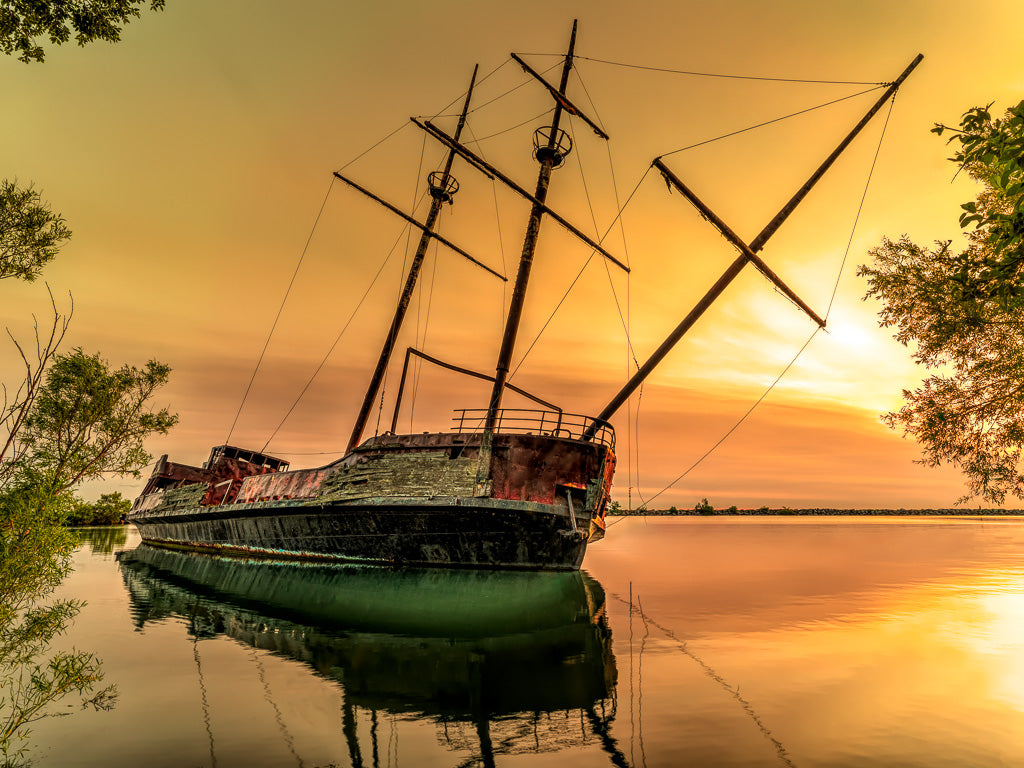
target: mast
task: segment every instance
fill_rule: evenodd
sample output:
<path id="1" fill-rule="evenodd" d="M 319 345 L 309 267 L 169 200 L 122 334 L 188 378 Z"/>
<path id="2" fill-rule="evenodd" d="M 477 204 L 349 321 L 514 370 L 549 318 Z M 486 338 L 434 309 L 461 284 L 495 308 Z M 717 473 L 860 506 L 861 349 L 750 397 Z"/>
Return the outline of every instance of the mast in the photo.
<path id="1" fill-rule="evenodd" d="M 924 57 L 919 53 L 895 81 L 894 80 L 864 116 L 754 240 L 748 246 L 690 190 L 669 170 L 660 157 L 651 162 L 662 174 L 668 184 L 682 193 L 715 228 L 739 250 L 740 254 L 718 280 L 604 409 L 583 435 L 584 440 L 592 439 L 601 424 L 606 423 L 684 335 L 735 278 L 747 263 L 751 263 L 813 319 L 821 328 L 826 324 L 777 277 L 760 258 L 756 255 L 853 140 L 884 105 L 890 99 Z"/>
<path id="2" fill-rule="evenodd" d="M 386 339 L 354 425 L 346 452 L 351 452 L 359 443 L 374 402 L 376 398 L 403 323 L 435 225 L 443 204 L 452 202 L 452 197 L 458 186 L 450 174 L 456 151 L 449 149 L 443 172 L 429 174 L 428 183 L 432 200 L 430 210 L 422 227 L 423 231 Z M 478 70 L 478 64 L 474 69 L 455 133 L 456 140 L 460 135 L 465 124 Z"/>
<path id="3" fill-rule="evenodd" d="M 552 170 L 561 163 L 569 148 L 560 139 L 566 134 L 558 129 L 565 103 L 564 98 L 570 72 L 572 68 L 577 25 L 574 20 L 568 49 L 563 66 L 560 83 L 555 98 L 555 107 L 551 125 L 548 130 L 546 146 L 538 143 L 535 155 L 540 164 L 540 169 L 531 213 L 526 232 L 516 281 L 509 309 L 484 428 L 485 447 L 490 443 L 507 378 L 521 317 L 542 218 L 546 209 L 545 204 Z M 536 135 L 543 138 L 543 130 Z"/>

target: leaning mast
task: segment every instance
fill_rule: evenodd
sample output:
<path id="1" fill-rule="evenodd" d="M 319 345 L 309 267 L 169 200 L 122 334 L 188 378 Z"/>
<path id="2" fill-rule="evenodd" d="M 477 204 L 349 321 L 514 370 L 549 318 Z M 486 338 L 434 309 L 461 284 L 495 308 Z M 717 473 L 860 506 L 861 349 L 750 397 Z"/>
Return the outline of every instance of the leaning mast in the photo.
<path id="1" fill-rule="evenodd" d="M 421 225 L 413 221 L 422 231 L 418 247 L 411 264 L 407 278 L 387 336 L 355 422 L 346 452 L 351 452 L 359 443 L 398 338 L 421 268 L 431 238 L 438 237 L 433 231 L 444 202 L 450 203 L 459 186 L 450 172 L 456 153 L 454 149 L 450 147 L 443 171 L 429 173 L 428 184 L 432 202 L 425 222 Z M 474 69 L 455 133 L 456 140 L 460 136 L 465 124 L 479 66 Z M 371 197 L 377 198 L 340 175 L 335 175 Z M 391 206 L 378 199 L 381 203 L 390 208 Z"/>
<path id="2" fill-rule="evenodd" d="M 898 77 L 888 87 L 861 119 L 753 241 L 747 244 L 665 165 L 662 157 L 655 158 L 650 165 L 659 171 L 670 188 L 679 191 L 698 211 L 703 218 L 710 223 L 741 253 L 704 296 L 606 406 L 584 433 L 583 440 L 591 440 L 601 425 L 607 422 L 736 277 L 747 263 L 751 263 L 782 293 L 788 297 L 821 328 L 825 328 L 825 320 L 820 317 L 781 280 L 757 254 L 861 131 L 896 93 L 903 83 L 923 59 L 923 54 L 918 54 Z"/>

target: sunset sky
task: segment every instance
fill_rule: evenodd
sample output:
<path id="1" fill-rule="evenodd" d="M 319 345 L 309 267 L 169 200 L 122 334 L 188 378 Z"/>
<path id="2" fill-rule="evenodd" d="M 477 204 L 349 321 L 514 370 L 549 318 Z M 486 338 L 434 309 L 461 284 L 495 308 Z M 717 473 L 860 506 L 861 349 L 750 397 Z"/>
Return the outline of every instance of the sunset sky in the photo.
<path id="1" fill-rule="evenodd" d="M 475 63 L 481 78 L 466 134 L 490 161 L 531 190 L 537 176 L 529 145 L 551 98 L 507 56 L 515 50 L 541 72 L 557 66 L 578 17 L 577 67 L 567 93 L 612 135 L 607 144 L 574 120 L 575 151 L 553 178 L 548 204 L 590 235 L 604 235 L 622 202 L 631 201 L 604 244 L 633 268 L 628 278 L 550 221 L 544 222 L 514 368 L 585 263 L 581 278 L 511 381 L 571 412 L 596 415 L 619 389 L 632 364 L 615 302 L 619 302 L 640 364 L 732 261 L 736 252 L 648 167 L 658 155 L 742 237 L 751 240 L 878 97 L 880 89 L 735 137 L 673 154 L 682 148 L 869 89 L 896 78 L 919 51 L 926 58 L 901 89 L 890 116 L 885 108 L 761 253 L 810 306 L 824 315 L 842 268 L 827 324 L 765 400 L 702 464 L 662 492 L 729 431 L 792 360 L 815 326 L 749 266 L 644 386 L 615 419 L 619 459 L 614 496 L 624 504 L 690 507 L 705 496 L 717 507 L 945 507 L 964 492 L 958 472 L 914 465 L 920 451 L 878 421 L 924 373 L 878 323 L 856 270 L 882 238 L 906 234 L 920 243 L 958 238 L 958 206 L 975 195 L 969 180 L 954 176 L 947 149 L 928 129 L 989 101 L 1001 112 L 1024 96 L 1024 6 L 1016 0 L 983 0 L 970 6 L 945 0 L 649 2 L 307 2 L 287 7 L 261 0 L 170 0 L 162 13 L 143 12 L 117 43 L 49 48 L 43 65 L 4 59 L 3 175 L 37 185 L 75 234 L 44 276 L 62 307 L 74 296 L 74 319 L 66 344 L 137 366 L 154 357 L 173 366 L 172 381 L 157 398 L 181 416 L 177 428 L 146 446 L 151 453 L 195 465 L 226 438 L 300 256 L 301 266 L 230 442 L 268 451 L 299 467 L 321 465 L 342 454 L 399 290 L 403 255 L 416 245 L 398 218 L 332 178 L 337 169 L 423 219 L 423 178 L 444 156 L 407 118 L 432 115 L 449 132 Z M 453 170 L 463 188 L 442 216 L 441 233 L 510 278 L 503 284 L 449 251 L 431 249 L 401 342 L 459 365 L 492 373 L 529 207 L 458 160 Z M 400 430 L 446 429 L 452 408 L 484 407 L 488 387 L 425 365 L 402 407 Z M 49 310 L 46 286 L 9 281 L 0 284 L 0 319 L 23 341 Z M 368 289 L 368 296 L 297 408 L 273 434 Z M 835 84 L 702 77 L 656 70 L 847 82 Z M 86 497 L 114 489 L 134 498 L 142 482 L 119 480 L 86 488 Z M 380 429 L 388 428 L 402 354 L 389 374 Z M 17 360 L 10 344 L 0 347 L 5 382 L 17 380 Z M 856 230 L 853 225 L 878 147 L 878 158 Z M 505 406 L 531 406 L 510 393 Z"/>

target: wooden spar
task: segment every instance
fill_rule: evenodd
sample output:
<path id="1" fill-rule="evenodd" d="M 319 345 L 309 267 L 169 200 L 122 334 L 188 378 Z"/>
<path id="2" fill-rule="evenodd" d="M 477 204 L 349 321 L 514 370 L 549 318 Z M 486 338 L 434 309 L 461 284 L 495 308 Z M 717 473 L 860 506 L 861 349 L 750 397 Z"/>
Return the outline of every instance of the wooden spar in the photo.
<path id="1" fill-rule="evenodd" d="M 523 69 L 546 87 L 553 97 L 562 107 L 566 111 L 582 120 L 601 138 L 608 140 L 610 136 L 585 114 L 562 94 L 546 81 L 539 73 L 534 70 L 514 52 L 510 54 L 513 59 L 520 64 Z"/>
<path id="2" fill-rule="evenodd" d="M 901 85 L 923 59 L 923 54 L 919 53 L 896 80 L 892 82 L 883 94 L 861 120 L 785 206 L 779 212 L 774 218 L 750 244 L 751 250 L 759 251 L 767 241 L 781 225 L 846 148 L 889 99 L 893 97 Z"/>
<path id="3" fill-rule="evenodd" d="M 583 435 L 584 440 L 591 440 L 601 424 L 606 423 L 684 335 L 720 295 L 749 261 L 747 250 L 753 254 L 759 251 L 805 197 L 844 150 L 892 96 L 923 58 L 923 54 L 918 54 L 897 79 L 893 82 L 859 122 L 761 232 L 727 269 L 705 295 L 610 402 Z M 660 169 L 665 168 L 659 158 L 653 162 Z"/>
<path id="4" fill-rule="evenodd" d="M 334 171 L 335 177 L 387 208 L 413 226 L 421 230 L 424 237 L 433 238 L 455 252 L 461 255 L 474 264 L 489 272 L 500 279 L 507 282 L 507 277 L 481 262 L 442 236 L 431 230 L 427 224 L 420 223 L 412 217 L 406 214 L 397 207 L 376 195 L 355 182 Z"/>
<path id="5" fill-rule="evenodd" d="M 494 377 L 489 375 L 451 364 L 429 355 L 412 347 L 408 347 L 406 353 L 402 376 L 399 386 L 393 416 L 391 428 L 392 433 L 397 432 L 397 422 L 405 384 L 410 356 L 414 355 L 441 367 L 460 373 L 487 381 L 494 382 Z M 561 413 L 563 409 L 532 394 L 512 384 L 506 383 L 505 387 L 535 402 L 545 408 Z"/>
<path id="6" fill-rule="evenodd" d="M 562 104 L 557 99 L 545 153 L 538 155 L 540 166 L 534 201 L 526 232 L 516 281 L 509 308 L 503 339 L 496 366 L 495 380 L 490 399 L 484 429 L 484 441 L 481 452 L 488 453 L 505 386 L 522 312 L 542 217 L 546 210 L 545 204 L 552 170 L 554 166 L 559 135 L 559 125 L 563 110 Z M 564 96 L 572 66 L 577 27 L 577 23 L 574 19 L 568 50 L 564 62 L 558 92 Z M 490 472 L 481 462 L 481 472 Z M 478 486 L 483 478 L 478 474 Z"/>
<path id="7" fill-rule="evenodd" d="M 733 230 L 729 227 L 673 173 L 664 164 L 660 157 L 652 163 L 663 175 L 668 182 L 685 196 L 698 210 L 704 219 L 713 225 L 727 240 L 740 250 L 746 262 L 751 263 L 785 295 L 798 306 L 823 329 L 826 323 L 769 268 L 767 264 L 748 247 Z"/>
<path id="8" fill-rule="evenodd" d="M 626 272 L 630 271 L 628 267 L 612 255 L 599 244 L 575 227 L 540 200 L 517 184 L 513 180 L 433 125 L 429 120 L 424 122 L 411 118 L 413 123 L 462 156 L 469 162 L 483 172 L 490 178 L 496 178 L 536 206 L 589 246 Z"/>
<path id="9" fill-rule="evenodd" d="M 439 184 L 440 192 L 432 195 L 431 206 L 423 227 L 423 231 L 386 339 L 360 409 L 356 418 L 346 452 L 351 452 L 359 443 L 399 334 L 407 309 L 411 299 L 428 245 L 432 237 L 438 237 L 433 231 L 443 203 L 449 180 L 455 152 L 450 149 Z M 467 117 L 478 68 L 474 69 L 456 130 L 456 137 L 460 136 Z"/>

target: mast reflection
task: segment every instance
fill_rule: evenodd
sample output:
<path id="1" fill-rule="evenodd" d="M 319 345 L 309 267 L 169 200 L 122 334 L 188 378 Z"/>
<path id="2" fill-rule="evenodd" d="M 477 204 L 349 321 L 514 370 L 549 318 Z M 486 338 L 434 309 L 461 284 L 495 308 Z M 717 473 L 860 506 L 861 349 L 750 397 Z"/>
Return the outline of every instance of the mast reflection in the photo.
<path id="1" fill-rule="evenodd" d="M 354 766 L 364 764 L 356 726 L 358 709 L 367 710 L 375 724 L 379 711 L 438 724 L 438 739 L 450 749 L 466 749 L 475 755 L 469 762 L 492 766 L 495 755 L 557 750 L 589 744 L 599 745 L 617 766 L 626 762 L 609 733 L 615 714 L 616 669 L 606 617 L 604 592 L 599 583 L 581 572 L 528 572 L 410 569 L 245 560 L 176 552 L 143 545 L 118 555 L 136 626 L 172 617 L 184 618 L 195 640 L 223 635 L 240 643 L 299 661 L 340 684 L 344 692 L 342 727 Z"/>

